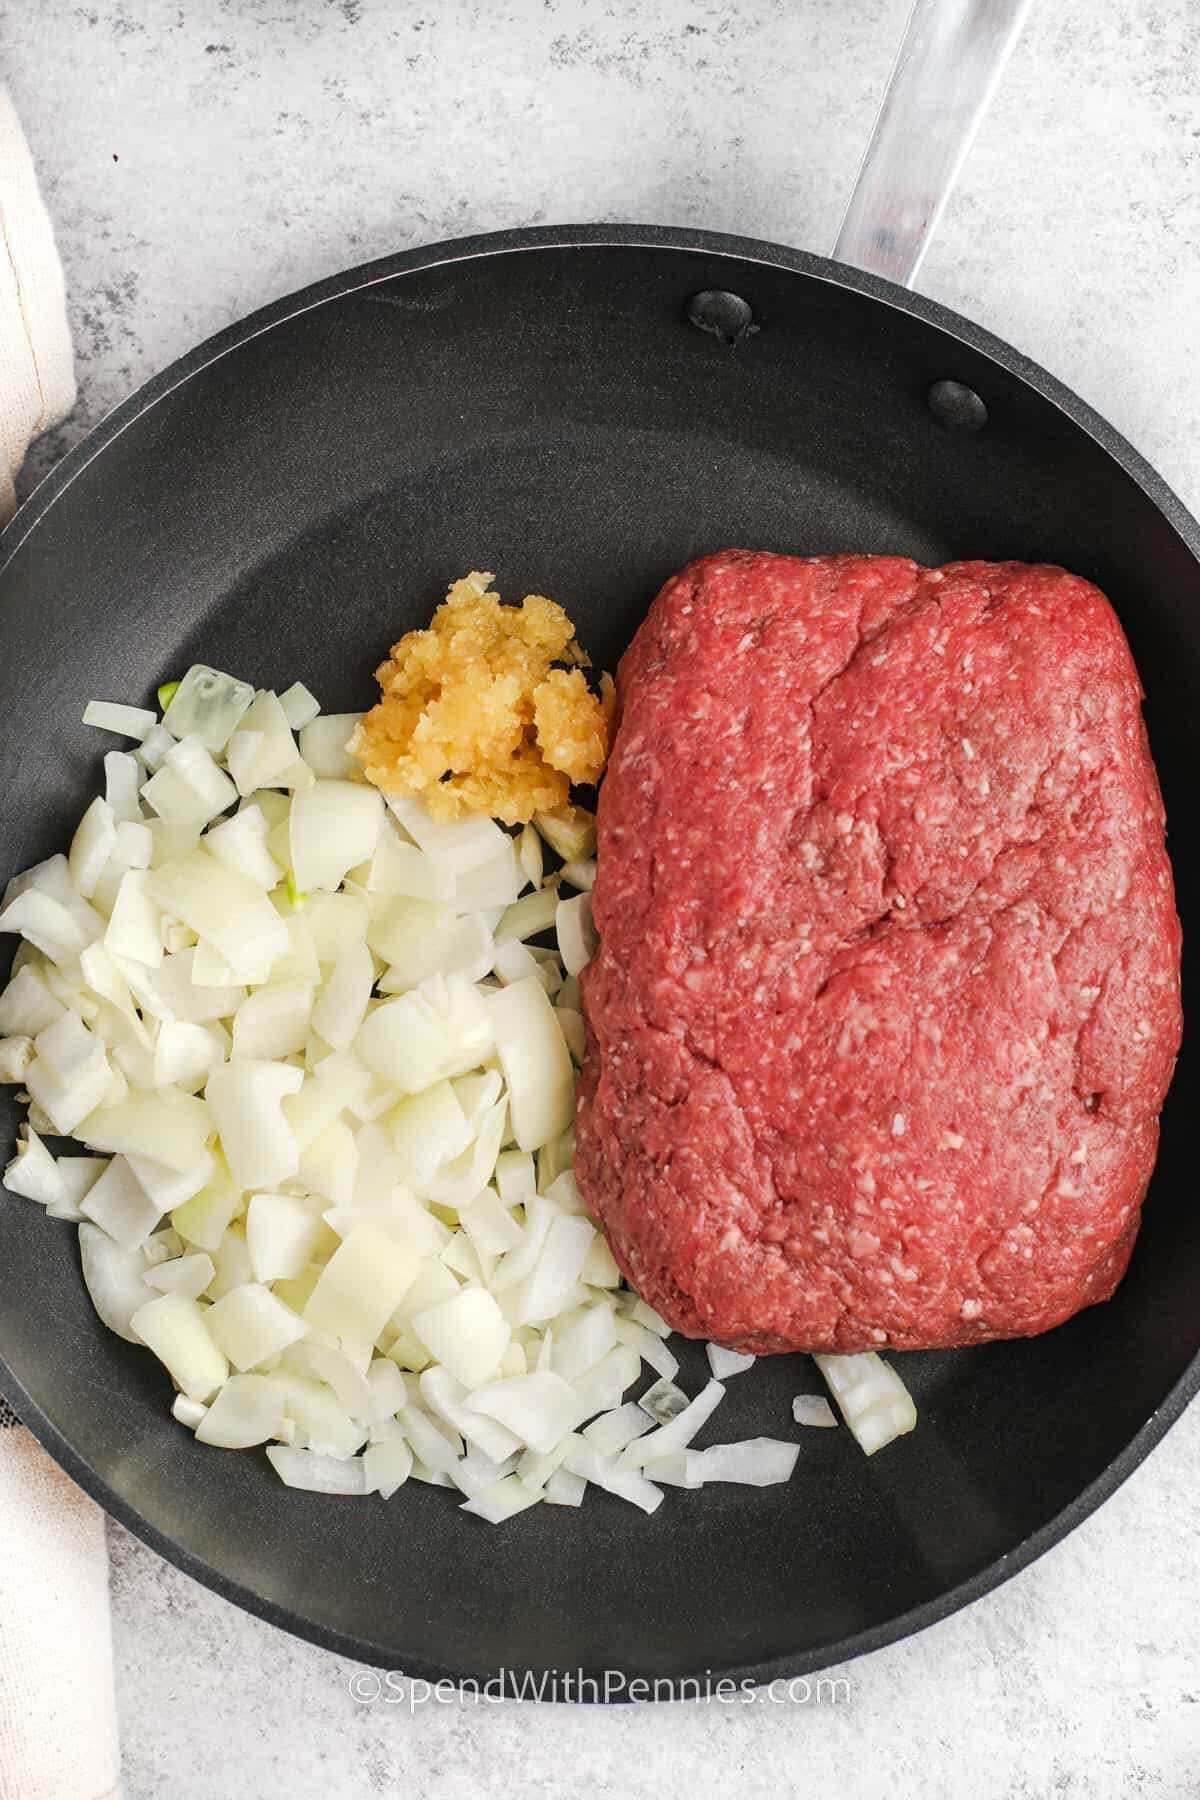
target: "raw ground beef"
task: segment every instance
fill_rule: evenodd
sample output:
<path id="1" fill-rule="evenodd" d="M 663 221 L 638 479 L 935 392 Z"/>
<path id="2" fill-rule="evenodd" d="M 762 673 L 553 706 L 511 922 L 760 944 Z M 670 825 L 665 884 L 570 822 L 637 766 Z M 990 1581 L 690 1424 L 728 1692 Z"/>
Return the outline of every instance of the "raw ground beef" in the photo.
<path id="1" fill-rule="evenodd" d="M 579 1180 L 629 1281 L 679 1330 L 756 1352 L 946 1346 L 1041 1332 L 1112 1293 L 1130 1257 L 1180 1033 L 1179 934 L 1159 791 L 1140 714 L 1140 684 L 1119 622 L 1099 590 L 1056 567 L 972 562 L 927 571 L 902 558 L 801 558 L 731 551 L 690 565 L 665 585 L 619 669 L 621 723 L 600 799 L 596 914 L 602 945 L 583 982 L 589 1042 L 577 1128 Z"/>

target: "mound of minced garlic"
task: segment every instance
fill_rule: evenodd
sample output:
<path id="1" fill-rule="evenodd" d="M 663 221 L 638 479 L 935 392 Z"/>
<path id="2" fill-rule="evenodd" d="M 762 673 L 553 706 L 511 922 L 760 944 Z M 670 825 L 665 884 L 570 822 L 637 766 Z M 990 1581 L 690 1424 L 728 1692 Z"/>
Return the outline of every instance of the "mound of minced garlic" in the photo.
<path id="1" fill-rule="evenodd" d="M 565 804 L 572 784 L 592 784 L 599 778 L 607 757 L 615 696 L 611 676 L 601 676 L 599 697 L 590 690 L 582 672 L 589 664 L 564 608 L 544 597 L 530 594 L 519 606 L 502 604 L 489 573 L 474 572 L 454 583 L 426 629 L 406 633 L 375 673 L 383 695 L 358 726 L 347 748 L 361 763 L 368 781 L 385 792 L 419 796 L 438 819 L 484 813 L 513 826 Z"/>

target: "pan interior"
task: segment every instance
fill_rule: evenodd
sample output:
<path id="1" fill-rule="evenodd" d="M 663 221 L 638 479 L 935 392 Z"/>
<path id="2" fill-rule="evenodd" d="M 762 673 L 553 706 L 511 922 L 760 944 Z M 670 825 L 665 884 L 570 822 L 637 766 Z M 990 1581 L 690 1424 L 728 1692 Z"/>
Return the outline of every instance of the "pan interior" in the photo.
<path id="1" fill-rule="evenodd" d="M 385 646 L 429 615 L 451 579 L 472 568 L 494 570 L 505 598 L 542 591 L 566 603 L 596 661 L 611 668 L 664 576 L 693 556 L 733 545 L 806 553 L 848 550 L 1059 561 L 1103 583 L 1123 615 L 1146 682 L 1186 926 L 1195 907 L 1195 856 L 1181 849 L 1187 741 L 1200 682 L 1195 562 L 1163 515 L 1102 448 L 1016 374 L 923 319 L 797 269 L 676 248 L 528 249 L 417 269 L 346 292 L 251 337 L 158 398 L 69 481 L 1 569 L 3 877 L 63 846 L 111 744 L 77 723 L 90 696 L 137 701 L 199 659 L 276 688 L 302 678 L 331 710 L 364 705 Z M 904 1359 L 922 1414 L 917 1432 L 868 1462 L 844 1432 L 810 1432 L 788 1488 L 673 1494 L 650 1520 L 597 1492 L 582 1513 L 540 1506 L 493 1533 L 461 1518 L 445 1493 L 411 1484 L 388 1505 L 323 1499 L 283 1490 L 259 1456 L 205 1452 L 168 1418 L 166 1376 L 93 1322 L 67 1227 L 19 1199 L 0 1203 L 0 1355 L 87 1480 L 168 1555 L 284 1623 L 394 1667 L 462 1673 L 555 1666 L 659 1675 L 808 1667 L 885 1637 L 904 1613 L 937 1606 L 1053 1521 L 1117 1460 L 1183 1374 L 1196 1348 L 1200 1227 L 1193 1203 L 1195 1077 L 1185 1055 L 1169 1104 L 1143 1239 L 1118 1297 L 1041 1340 Z M 734 1383 L 708 1437 L 790 1433 L 791 1394 L 819 1385 L 806 1359 L 774 1358 Z M 735 289 L 751 302 L 760 330 L 733 349 L 687 323 L 686 301 L 700 288 Z M 924 395 L 938 378 L 966 381 L 986 399 L 988 428 L 961 436 L 934 421 Z M 683 1379 L 701 1380 L 702 1352 L 689 1346 Z"/>

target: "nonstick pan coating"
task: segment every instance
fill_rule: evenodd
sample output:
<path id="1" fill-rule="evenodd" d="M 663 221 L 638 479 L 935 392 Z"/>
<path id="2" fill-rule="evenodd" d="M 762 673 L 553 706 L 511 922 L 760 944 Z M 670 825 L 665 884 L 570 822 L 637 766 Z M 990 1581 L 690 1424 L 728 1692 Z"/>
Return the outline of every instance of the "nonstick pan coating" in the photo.
<path id="1" fill-rule="evenodd" d="M 664 576 L 693 556 L 732 545 L 809 553 L 845 550 L 1058 561 L 1103 585 L 1128 630 L 1148 694 L 1147 716 L 1166 798 L 1185 937 L 1198 919 L 1191 755 L 1200 690 L 1200 533 L 1152 472 L 1095 415 L 1013 351 L 927 301 L 819 259 L 748 241 L 649 228 L 547 229 L 405 253 L 286 300 L 193 353 L 133 398 L 68 457 L 0 540 L 0 793 L 3 877 L 64 846 L 111 742 L 78 723 L 90 696 L 139 701 L 201 659 L 268 686 L 304 679 L 329 709 L 363 706 L 384 646 L 428 615 L 451 579 L 470 568 L 494 569 L 506 597 L 542 590 L 565 602 L 598 662 L 611 668 Z M 595 1492 L 580 1513 L 541 1506 L 492 1531 L 459 1514 L 446 1493 L 411 1483 L 388 1504 L 303 1495 L 279 1486 L 262 1456 L 204 1450 L 168 1417 L 169 1381 L 153 1359 L 103 1330 L 82 1287 L 71 1228 L 20 1198 L 0 1199 L 0 1349 L 4 1390 L 53 1455 L 117 1517 L 180 1566 L 260 1615 L 339 1651 L 416 1674 L 478 1676 L 555 1668 L 661 1677 L 806 1671 L 884 1643 L 950 1612 L 1032 1559 L 1108 1495 L 1155 1443 L 1197 1386 L 1200 1274 L 1195 1057 L 1185 1049 L 1165 1113 L 1162 1148 L 1132 1269 L 1114 1300 L 1040 1339 L 902 1359 L 921 1412 L 917 1431 L 868 1461 L 845 1432 L 806 1433 L 796 1476 L 785 1488 L 671 1493 L 651 1519 Z M 790 1433 L 790 1396 L 819 1383 L 805 1358 L 769 1358 L 731 1387 L 708 1438 Z M 757 327 L 734 344 L 689 322 L 688 303 L 699 291 L 735 292 Z M 947 410 L 929 390 L 948 380 L 971 390 Z M 683 1378 L 698 1382 L 704 1357 L 689 1345 Z"/>

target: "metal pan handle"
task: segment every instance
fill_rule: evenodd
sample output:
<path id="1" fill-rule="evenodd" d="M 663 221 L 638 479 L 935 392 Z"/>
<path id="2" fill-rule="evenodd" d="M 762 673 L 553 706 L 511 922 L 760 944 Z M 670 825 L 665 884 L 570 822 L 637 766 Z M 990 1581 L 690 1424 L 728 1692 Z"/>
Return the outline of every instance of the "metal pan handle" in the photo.
<path id="1" fill-rule="evenodd" d="M 916 0 L 833 251 L 834 258 L 911 287 L 1033 0 Z"/>

